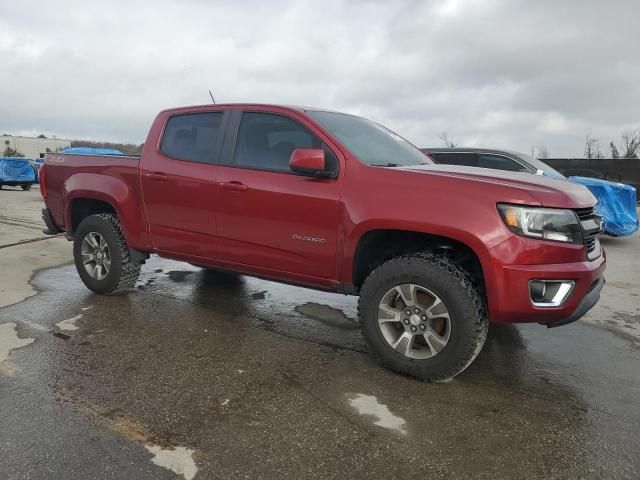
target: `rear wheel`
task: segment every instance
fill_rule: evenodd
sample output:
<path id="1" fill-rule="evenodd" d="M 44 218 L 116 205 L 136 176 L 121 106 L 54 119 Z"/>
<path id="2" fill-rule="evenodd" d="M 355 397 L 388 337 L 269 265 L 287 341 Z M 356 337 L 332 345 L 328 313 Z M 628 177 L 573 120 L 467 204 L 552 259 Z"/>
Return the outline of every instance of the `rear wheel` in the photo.
<path id="1" fill-rule="evenodd" d="M 22 190 L 25 191 L 29 191 L 31 188 L 31 184 L 24 184 L 22 185 L 21 186 Z"/>
<path id="2" fill-rule="evenodd" d="M 359 303 L 360 320 L 364 337 L 379 363 L 393 371 L 417 377 L 427 381 L 436 381 L 448 379 L 460 373 L 475 359 L 485 342 L 488 329 L 488 322 L 483 301 L 466 272 L 455 263 L 429 253 L 419 253 L 393 259 L 381 265 L 368 276 L 361 289 Z"/>
<path id="3" fill-rule="evenodd" d="M 74 235 L 74 259 L 77 270 L 84 284 L 95 293 L 113 295 L 123 293 L 134 287 L 140 272 L 141 265 L 132 260 L 117 217 L 112 214 L 98 214 L 86 217 L 79 225 Z"/>

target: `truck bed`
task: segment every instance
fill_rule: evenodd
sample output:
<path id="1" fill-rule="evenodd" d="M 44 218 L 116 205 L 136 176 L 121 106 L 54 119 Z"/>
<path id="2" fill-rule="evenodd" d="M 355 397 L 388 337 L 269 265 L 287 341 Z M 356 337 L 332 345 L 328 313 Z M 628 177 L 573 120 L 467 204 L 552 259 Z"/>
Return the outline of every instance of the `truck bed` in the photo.
<path id="1" fill-rule="evenodd" d="M 133 193 L 135 198 L 137 212 L 142 211 L 139 202 L 139 156 L 123 156 L 84 154 L 46 154 L 44 161 L 46 180 L 47 203 L 54 222 L 59 229 L 65 231 L 70 230 L 70 212 L 64 212 L 64 196 L 69 195 L 78 195 L 84 190 L 105 191 L 115 192 L 121 202 Z M 111 188 L 107 189 L 106 183 L 112 183 Z"/>

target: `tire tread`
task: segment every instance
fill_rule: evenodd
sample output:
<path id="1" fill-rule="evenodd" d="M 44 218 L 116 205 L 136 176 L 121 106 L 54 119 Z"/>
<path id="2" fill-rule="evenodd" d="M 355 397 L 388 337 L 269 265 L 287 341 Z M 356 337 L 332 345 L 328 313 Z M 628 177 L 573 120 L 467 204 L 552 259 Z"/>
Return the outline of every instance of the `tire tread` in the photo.
<path id="1" fill-rule="evenodd" d="M 488 323 L 485 303 L 469 275 L 460 265 L 445 257 L 429 252 L 420 252 L 398 256 L 378 266 L 367 276 L 360 290 L 360 295 L 358 303 L 358 316 L 361 320 L 363 335 L 371 346 L 361 315 L 365 307 L 365 302 L 372 302 L 372 294 L 381 283 L 400 276 L 408 267 L 427 264 L 447 273 L 461 286 L 464 295 L 471 303 L 470 319 L 473 326 L 472 332 L 464 338 L 464 354 L 455 362 L 437 372 L 426 373 L 420 366 L 420 360 L 407 359 L 406 365 L 400 368 L 386 356 L 372 347 L 374 357 L 383 366 L 396 372 L 410 375 L 430 382 L 447 380 L 457 375 L 463 371 L 470 365 L 480 352 L 486 340 L 488 332 Z"/>
<path id="2" fill-rule="evenodd" d="M 101 213 L 89 216 L 84 219 L 96 218 L 105 223 L 112 232 L 116 240 L 120 258 L 120 270 L 117 283 L 111 290 L 104 292 L 105 295 L 118 295 L 126 292 L 134 287 L 139 276 L 141 268 L 141 264 L 135 262 L 131 259 L 128 247 L 118 218 L 115 214 Z"/>

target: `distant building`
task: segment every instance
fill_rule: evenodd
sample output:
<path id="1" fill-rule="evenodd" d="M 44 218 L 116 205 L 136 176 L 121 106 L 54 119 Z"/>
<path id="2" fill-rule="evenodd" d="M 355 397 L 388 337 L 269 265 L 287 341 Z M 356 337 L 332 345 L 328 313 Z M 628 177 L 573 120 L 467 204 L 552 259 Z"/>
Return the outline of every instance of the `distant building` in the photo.
<path id="1" fill-rule="evenodd" d="M 31 159 L 43 158 L 46 153 L 51 153 L 60 151 L 71 146 L 71 141 L 66 139 L 44 138 L 38 138 L 4 135 L 0 135 L 0 157 L 5 155 L 2 154 L 8 149 L 16 151 L 25 157 Z"/>

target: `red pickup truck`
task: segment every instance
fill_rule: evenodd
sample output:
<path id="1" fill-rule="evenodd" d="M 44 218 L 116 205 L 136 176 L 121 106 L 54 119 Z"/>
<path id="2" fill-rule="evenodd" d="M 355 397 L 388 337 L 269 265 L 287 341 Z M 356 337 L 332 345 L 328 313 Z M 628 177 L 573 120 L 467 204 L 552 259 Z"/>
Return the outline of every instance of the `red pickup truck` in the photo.
<path id="1" fill-rule="evenodd" d="M 601 220 L 594 212 L 595 199 L 584 186 L 531 174 L 433 164 L 429 157 L 390 130 L 361 117 L 317 109 L 253 104 L 190 106 L 161 112 L 153 122 L 141 157 L 68 154 L 47 154 L 40 179 L 47 233 L 63 233 L 74 242 L 74 257 L 79 275 L 88 288 L 99 294 L 118 294 L 134 286 L 142 265 L 151 253 L 213 269 L 222 269 L 307 287 L 359 296 L 359 318 L 365 340 L 380 363 L 393 370 L 428 380 L 448 379 L 464 370 L 478 354 L 486 339 L 489 322 L 535 322 L 554 327 L 580 319 L 597 301 L 604 283 L 605 258 L 599 243 Z"/>

